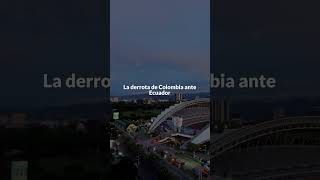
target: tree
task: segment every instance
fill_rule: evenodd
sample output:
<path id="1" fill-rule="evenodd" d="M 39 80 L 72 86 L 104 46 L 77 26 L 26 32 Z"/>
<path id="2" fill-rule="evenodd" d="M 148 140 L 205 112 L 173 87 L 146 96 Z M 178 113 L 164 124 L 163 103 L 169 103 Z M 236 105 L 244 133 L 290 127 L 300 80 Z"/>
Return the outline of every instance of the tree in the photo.
<path id="1" fill-rule="evenodd" d="M 187 144 L 187 149 L 189 152 L 193 152 L 197 150 L 198 149 L 198 145 L 194 144 L 190 142 Z"/>

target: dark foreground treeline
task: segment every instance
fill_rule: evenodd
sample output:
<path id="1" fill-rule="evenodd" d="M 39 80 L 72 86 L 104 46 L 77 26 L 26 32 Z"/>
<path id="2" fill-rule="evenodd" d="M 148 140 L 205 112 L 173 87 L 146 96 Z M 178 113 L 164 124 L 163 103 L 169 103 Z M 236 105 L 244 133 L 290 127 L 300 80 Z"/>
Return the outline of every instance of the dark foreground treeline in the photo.
<path id="1" fill-rule="evenodd" d="M 92 120 L 79 124 L 75 123 L 60 127 L 50 128 L 43 126 L 24 128 L 0 128 L 0 175 L 1 179 L 10 180 L 11 161 L 28 161 L 28 179 L 35 180 L 68 180 L 72 179 L 83 180 L 91 180 L 106 179 L 109 173 L 108 163 L 109 161 L 108 145 L 105 121 L 96 121 Z"/>

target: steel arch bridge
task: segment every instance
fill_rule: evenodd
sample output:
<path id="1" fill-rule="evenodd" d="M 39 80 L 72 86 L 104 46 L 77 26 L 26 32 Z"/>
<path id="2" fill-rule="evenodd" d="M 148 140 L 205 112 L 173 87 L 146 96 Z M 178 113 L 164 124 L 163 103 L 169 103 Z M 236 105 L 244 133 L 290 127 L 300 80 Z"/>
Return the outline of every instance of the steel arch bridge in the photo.
<path id="1" fill-rule="evenodd" d="M 218 138 L 212 140 L 212 144 L 210 145 L 212 158 L 214 158 L 225 152 L 234 148 L 242 144 L 261 137 L 268 136 L 278 133 L 289 131 L 298 130 L 316 130 L 320 129 L 320 116 L 303 116 L 299 117 L 292 117 L 284 118 L 276 120 L 269 121 L 255 125 L 239 129 Z"/>
<path id="2" fill-rule="evenodd" d="M 210 109 L 209 111 L 210 103 L 210 99 L 208 98 L 200 98 L 189 101 L 185 101 L 174 105 L 166 109 L 160 114 L 155 118 L 149 129 L 149 132 L 153 132 L 156 128 L 160 126 L 160 124 L 167 120 L 169 118 L 176 116 L 182 116 L 184 120 L 183 119 L 183 124 L 184 126 L 188 126 L 199 123 L 205 122 L 209 122 L 210 120 Z"/>

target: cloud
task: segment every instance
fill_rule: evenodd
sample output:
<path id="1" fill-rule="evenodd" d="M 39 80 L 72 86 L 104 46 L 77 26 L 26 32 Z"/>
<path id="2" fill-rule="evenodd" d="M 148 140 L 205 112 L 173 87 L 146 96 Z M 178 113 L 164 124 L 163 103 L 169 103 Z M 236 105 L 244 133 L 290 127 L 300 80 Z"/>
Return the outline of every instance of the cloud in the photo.
<path id="1" fill-rule="evenodd" d="M 111 75 L 113 91 L 116 92 L 120 89 L 121 84 L 128 83 L 191 83 L 200 84 L 206 89 L 203 85 L 207 83 L 209 75 L 210 65 L 210 13 L 209 0 L 196 1 L 192 0 L 134 0 L 117 0 L 111 2 Z"/>

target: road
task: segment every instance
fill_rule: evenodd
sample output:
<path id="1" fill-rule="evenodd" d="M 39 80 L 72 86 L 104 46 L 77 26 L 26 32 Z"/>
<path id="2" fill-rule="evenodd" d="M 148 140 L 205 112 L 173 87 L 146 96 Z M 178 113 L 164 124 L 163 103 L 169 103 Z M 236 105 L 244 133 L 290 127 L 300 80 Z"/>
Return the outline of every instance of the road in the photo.
<path id="1" fill-rule="evenodd" d="M 192 174 L 192 169 L 196 167 L 200 167 L 202 165 L 190 157 L 186 157 L 189 155 L 182 155 L 178 158 L 182 161 L 186 163 L 187 171 L 182 170 L 171 164 L 170 164 L 159 155 L 158 156 L 160 157 L 159 164 L 164 167 L 166 168 L 172 173 L 179 177 L 183 180 L 192 180 L 196 179 L 196 175 Z M 129 137 L 133 139 L 139 144 L 143 145 L 143 148 L 147 154 L 148 152 L 148 148 L 156 147 L 157 149 L 162 151 L 166 151 L 170 154 L 174 155 L 179 154 L 180 151 L 178 151 L 174 149 L 164 145 L 156 145 L 152 143 L 150 139 L 148 139 L 137 137 L 136 138 L 129 134 L 125 131 L 120 128 L 119 129 L 119 130 Z M 140 159 L 140 163 L 138 169 L 140 179 L 145 180 L 155 180 L 156 174 L 155 175 L 156 170 L 152 169 L 152 167 L 149 162 Z M 123 149 L 126 147 L 121 147 L 122 151 L 126 151 Z"/>

